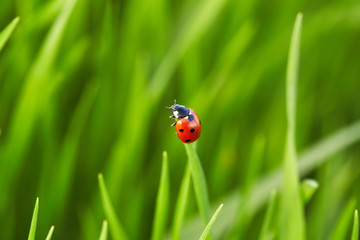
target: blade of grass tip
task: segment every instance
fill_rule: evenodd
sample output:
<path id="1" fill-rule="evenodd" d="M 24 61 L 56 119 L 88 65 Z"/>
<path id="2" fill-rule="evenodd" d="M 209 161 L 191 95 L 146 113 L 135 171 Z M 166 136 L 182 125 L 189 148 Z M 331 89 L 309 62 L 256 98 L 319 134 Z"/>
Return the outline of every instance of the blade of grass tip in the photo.
<path id="1" fill-rule="evenodd" d="M 20 17 L 17 17 L 11 21 L 6 27 L 6 28 L 1 31 L 0 34 L 0 53 L 6 43 L 10 37 L 12 33 L 17 25 L 20 19 Z"/>
<path id="2" fill-rule="evenodd" d="M 352 233 L 351 240 L 358 240 L 359 238 L 359 223 L 358 210 L 356 209 L 354 213 L 354 220 Z"/>
<path id="3" fill-rule="evenodd" d="M 47 234 L 46 240 L 51 240 L 53 234 L 54 228 L 54 226 L 52 226 L 49 231 L 48 236 Z"/>
<path id="4" fill-rule="evenodd" d="M 103 179 L 103 175 L 99 172 L 98 177 L 99 185 L 101 196 L 102 203 L 106 218 L 107 218 L 109 223 L 110 229 L 110 231 L 112 235 L 115 240 L 124 240 L 128 239 L 118 218 L 116 214 L 112 204 L 106 187 Z"/>
<path id="5" fill-rule="evenodd" d="M 100 235 L 99 240 L 107 240 L 108 224 L 106 220 L 104 220 L 102 226 L 101 232 Z"/>
<path id="6" fill-rule="evenodd" d="M 286 239 L 301 240 L 305 239 L 305 228 L 303 208 L 299 191 L 299 176 L 297 168 L 297 156 L 295 142 L 295 124 L 296 102 L 296 94 L 299 63 L 299 59 L 300 41 L 302 21 L 302 14 L 299 13 L 296 19 L 292 36 L 289 53 L 286 80 L 286 84 L 287 120 L 287 136 L 285 150 L 284 164 L 283 168 L 284 174 L 284 187 L 282 203 L 282 230 L 281 239 Z"/>
<path id="7" fill-rule="evenodd" d="M 164 233 L 166 226 L 168 216 L 169 200 L 169 179 L 168 158 L 166 150 L 165 152 L 164 150 L 163 155 L 162 168 L 158 193 L 157 197 L 155 214 L 154 219 L 154 224 L 153 226 L 151 239 L 154 240 L 159 240 L 163 239 Z"/>
<path id="8" fill-rule="evenodd" d="M 172 239 L 175 240 L 179 240 L 181 235 L 181 231 L 183 223 L 185 213 L 187 204 L 190 186 L 191 178 L 191 172 L 189 163 L 187 163 L 184 175 L 182 180 L 178 197 L 175 208 L 173 223 L 172 235 Z"/>
<path id="9" fill-rule="evenodd" d="M 350 199 L 342 213 L 339 219 L 338 223 L 333 232 L 330 239 L 333 240 L 346 239 L 347 234 L 351 224 L 351 221 L 353 213 L 353 209 L 355 208 L 357 200 L 353 198 L 351 199 Z"/>
<path id="10" fill-rule="evenodd" d="M 199 240 L 205 240 L 209 234 L 212 227 L 215 221 L 223 206 L 223 204 L 221 204 L 216 211 L 210 220 L 200 237 Z"/>
<path id="11" fill-rule="evenodd" d="M 275 211 L 275 207 L 277 196 L 277 192 L 274 188 L 271 193 L 270 200 L 266 213 L 264 221 L 259 238 L 259 240 L 266 240 L 273 239 L 274 235 L 274 234 L 272 231 L 271 233 L 270 226 L 272 219 L 273 221 L 273 216 Z"/>
<path id="12" fill-rule="evenodd" d="M 312 179 L 305 179 L 301 184 L 301 194 L 304 205 L 309 202 L 312 197 L 318 188 L 319 185 L 317 181 Z"/>
<path id="13" fill-rule="evenodd" d="M 28 237 L 28 240 L 33 240 L 35 239 L 35 235 L 36 231 L 37 221 L 39 205 L 39 198 L 37 198 L 36 201 L 33 213 L 30 229 Z"/>
<path id="14" fill-rule="evenodd" d="M 210 218 L 210 204 L 207 187 L 205 176 L 201 165 L 200 160 L 196 152 L 194 144 L 188 144 L 184 143 L 185 148 L 187 153 L 193 181 L 197 203 L 201 216 L 203 220 L 204 224 L 207 224 Z"/>

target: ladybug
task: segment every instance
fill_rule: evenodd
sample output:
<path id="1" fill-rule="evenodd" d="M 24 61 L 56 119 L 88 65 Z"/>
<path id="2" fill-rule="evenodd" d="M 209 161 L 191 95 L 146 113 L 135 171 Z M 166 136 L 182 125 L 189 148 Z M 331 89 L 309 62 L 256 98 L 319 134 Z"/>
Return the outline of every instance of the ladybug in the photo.
<path id="1" fill-rule="evenodd" d="M 191 143 L 195 141 L 199 138 L 201 131 L 201 122 L 195 111 L 182 105 L 176 104 L 176 102 L 170 107 L 166 107 L 169 109 L 173 111 L 173 115 L 172 115 L 168 118 L 172 118 L 177 119 L 171 126 L 175 126 L 177 134 L 180 140 L 185 143 Z"/>

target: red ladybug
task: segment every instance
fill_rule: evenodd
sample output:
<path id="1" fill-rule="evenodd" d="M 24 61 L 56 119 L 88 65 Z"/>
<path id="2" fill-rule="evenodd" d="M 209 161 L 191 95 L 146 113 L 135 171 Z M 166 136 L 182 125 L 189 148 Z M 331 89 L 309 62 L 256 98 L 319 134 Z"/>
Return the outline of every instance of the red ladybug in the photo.
<path id="1" fill-rule="evenodd" d="M 182 105 L 180 105 L 175 103 L 175 104 L 167 108 L 172 110 L 174 114 L 169 117 L 172 118 L 179 119 L 170 126 L 176 126 L 176 131 L 179 138 L 182 142 L 187 143 L 191 143 L 195 141 L 199 138 L 201 131 L 201 122 L 195 111 Z"/>

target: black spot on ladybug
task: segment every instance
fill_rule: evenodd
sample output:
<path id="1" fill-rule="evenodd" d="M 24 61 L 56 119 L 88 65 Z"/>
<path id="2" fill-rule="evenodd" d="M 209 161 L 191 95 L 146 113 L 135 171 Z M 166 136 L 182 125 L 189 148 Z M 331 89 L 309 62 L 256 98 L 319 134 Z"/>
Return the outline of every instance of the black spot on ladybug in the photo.
<path id="1" fill-rule="evenodd" d="M 190 131 L 191 133 L 195 132 L 195 129 L 193 127 Z"/>
<path id="2" fill-rule="evenodd" d="M 190 114 L 189 116 L 188 114 L 188 120 L 191 121 L 194 119 L 194 115 Z"/>
<path id="3" fill-rule="evenodd" d="M 180 132 L 184 132 L 184 129 L 179 129 Z"/>
<path id="4" fill-rule="evenodd" d="M 190 142 L 192 140 L 188 139 L 184 142 Z"/>

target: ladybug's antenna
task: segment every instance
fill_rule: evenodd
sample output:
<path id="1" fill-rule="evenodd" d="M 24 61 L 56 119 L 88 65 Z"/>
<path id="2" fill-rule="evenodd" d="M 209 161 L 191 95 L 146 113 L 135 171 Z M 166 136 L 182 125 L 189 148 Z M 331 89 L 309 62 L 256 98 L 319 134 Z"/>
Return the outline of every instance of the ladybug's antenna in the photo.
<path id="1" fill-rule="evenodd" d="M 172 107 L 171 105 L 171 107 L 167 107 L 165 108 L 173 110 Z M 176 99 L 174 99 L 174 105 L 172 106 L 176 105 Z"/>
<path id="2" fill-rule="evenodd" d="M 172 108 L 175 104 L 176 106 L 176 99 L 174 99 L 174 105 L 170 107 L 165 107 L 168 109 L 175 110 Z"/>

